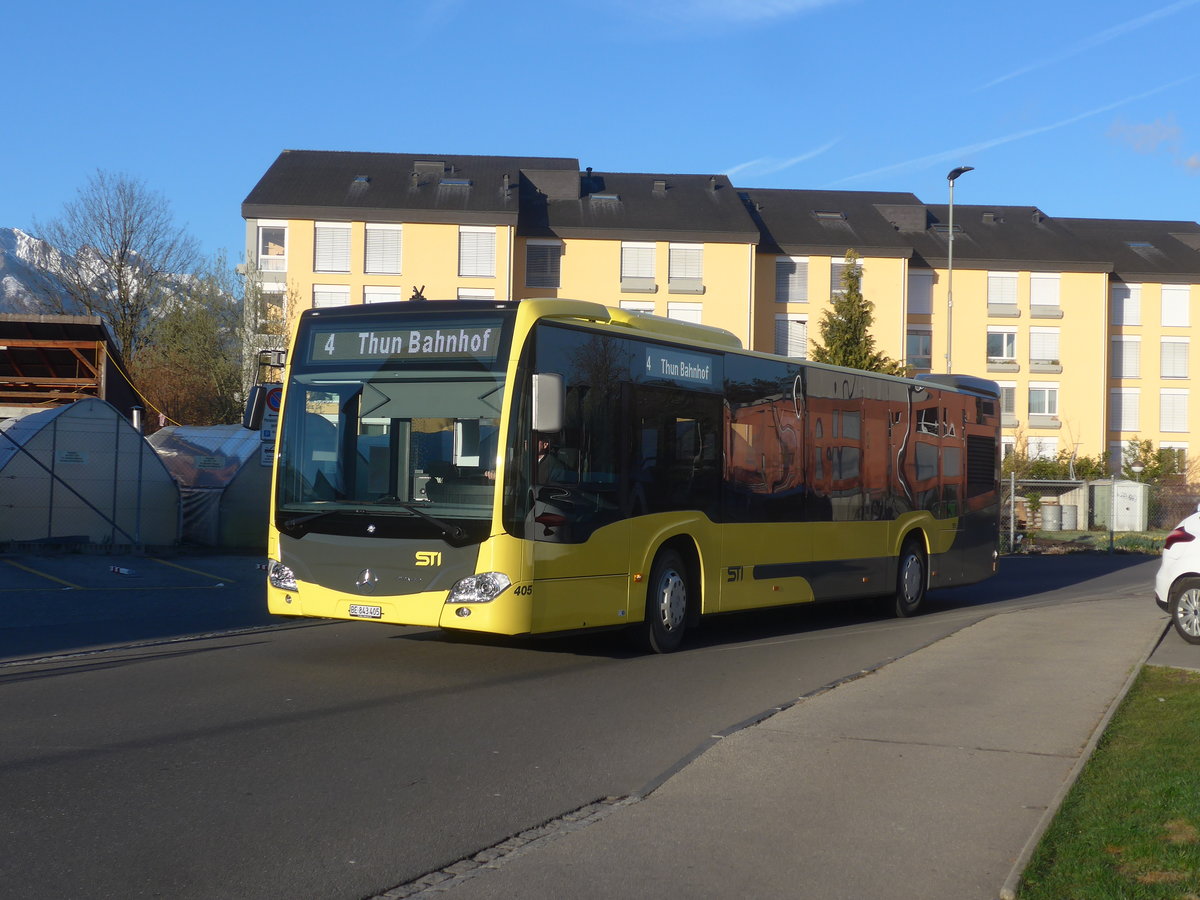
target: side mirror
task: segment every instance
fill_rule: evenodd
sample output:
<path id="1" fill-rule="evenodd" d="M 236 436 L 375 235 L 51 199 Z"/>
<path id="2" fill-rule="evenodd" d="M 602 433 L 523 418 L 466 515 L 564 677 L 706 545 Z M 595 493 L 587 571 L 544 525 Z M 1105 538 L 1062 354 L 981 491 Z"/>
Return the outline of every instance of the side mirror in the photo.
<path id="1" fill-rule="evenodd" d="M 533 431 L 541 433 L 555 433 L 562 430 L 564 417 L 565 399 L 562 375 L 553 373 L 536 373 L 532 379 L 532 407 Z"/>

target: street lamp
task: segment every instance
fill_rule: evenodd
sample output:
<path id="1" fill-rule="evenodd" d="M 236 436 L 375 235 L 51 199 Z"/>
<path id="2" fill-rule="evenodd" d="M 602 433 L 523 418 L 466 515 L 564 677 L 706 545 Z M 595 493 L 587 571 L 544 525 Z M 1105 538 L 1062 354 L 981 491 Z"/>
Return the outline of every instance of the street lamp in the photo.
<path id="1" fill-rule="evenodd" d="M 952 373 L 952 333 L 953 299 L 952 291 L 953 275 L 954 214 L 954 185 L 957 178 L 975 168 L 968 166 L 960 166 L 950 171 L 947 176 L 949 191 L 949 218 L 947 292 L 947 350 L 945 355 L 947 375 Z"/>

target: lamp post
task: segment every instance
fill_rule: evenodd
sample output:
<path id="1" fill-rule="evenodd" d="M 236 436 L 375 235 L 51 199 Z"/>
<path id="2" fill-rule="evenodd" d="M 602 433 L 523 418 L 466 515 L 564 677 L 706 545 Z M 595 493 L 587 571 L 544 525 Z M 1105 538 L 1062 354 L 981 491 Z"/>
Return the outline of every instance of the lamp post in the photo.
<path id="1" fill-rule="evenodd" d="M 953 281 L 954 210 L 954 185 L 957 178 L 975 168 L 968 166 L 960 166 L 950 171 L 947 176 L 949 192 L 948 270 L 947 275 L 947 348 L 945 356 L 947 374 L 952 374 L 952 333 L 953 299 L 952 289 Z"/>

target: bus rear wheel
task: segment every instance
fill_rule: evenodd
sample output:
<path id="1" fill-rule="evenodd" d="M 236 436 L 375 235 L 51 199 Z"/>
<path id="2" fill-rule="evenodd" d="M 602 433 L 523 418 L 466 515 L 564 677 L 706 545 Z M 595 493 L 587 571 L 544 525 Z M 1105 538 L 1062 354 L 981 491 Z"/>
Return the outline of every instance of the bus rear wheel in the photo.
<path id="1" fill-rule="evenodd" d="M 925 553 L 916 539 L 908 539 L 904 544 L 899 557 L 896 589 L 889 603 L 889 612 L 896 617 L 909 617 L 918 614 L 925 596 L 928 581 Z"/>
<path id="2" fill-rule="evenodd" d="M 679 553 L 670 549 L 659 552 L 651 569 L 647 593 L 645 617 L 641 627 L 641 642 L 653 652 L 664 653 L 675 651 L 681 644 L 686 624 L 690 594 L 687 569 Z"/>

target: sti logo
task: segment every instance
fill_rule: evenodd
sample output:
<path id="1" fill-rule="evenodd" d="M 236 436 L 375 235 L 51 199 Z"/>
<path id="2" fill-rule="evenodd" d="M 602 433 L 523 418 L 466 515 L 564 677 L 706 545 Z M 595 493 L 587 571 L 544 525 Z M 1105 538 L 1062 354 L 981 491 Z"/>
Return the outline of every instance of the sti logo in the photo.
<path id="1" fill-rule="evenodd" d="M 418 567 L 437 567 L 442 565 L 442 555 L 440 551 L 417 551 L 415 554 L 415 565 Z"/>

